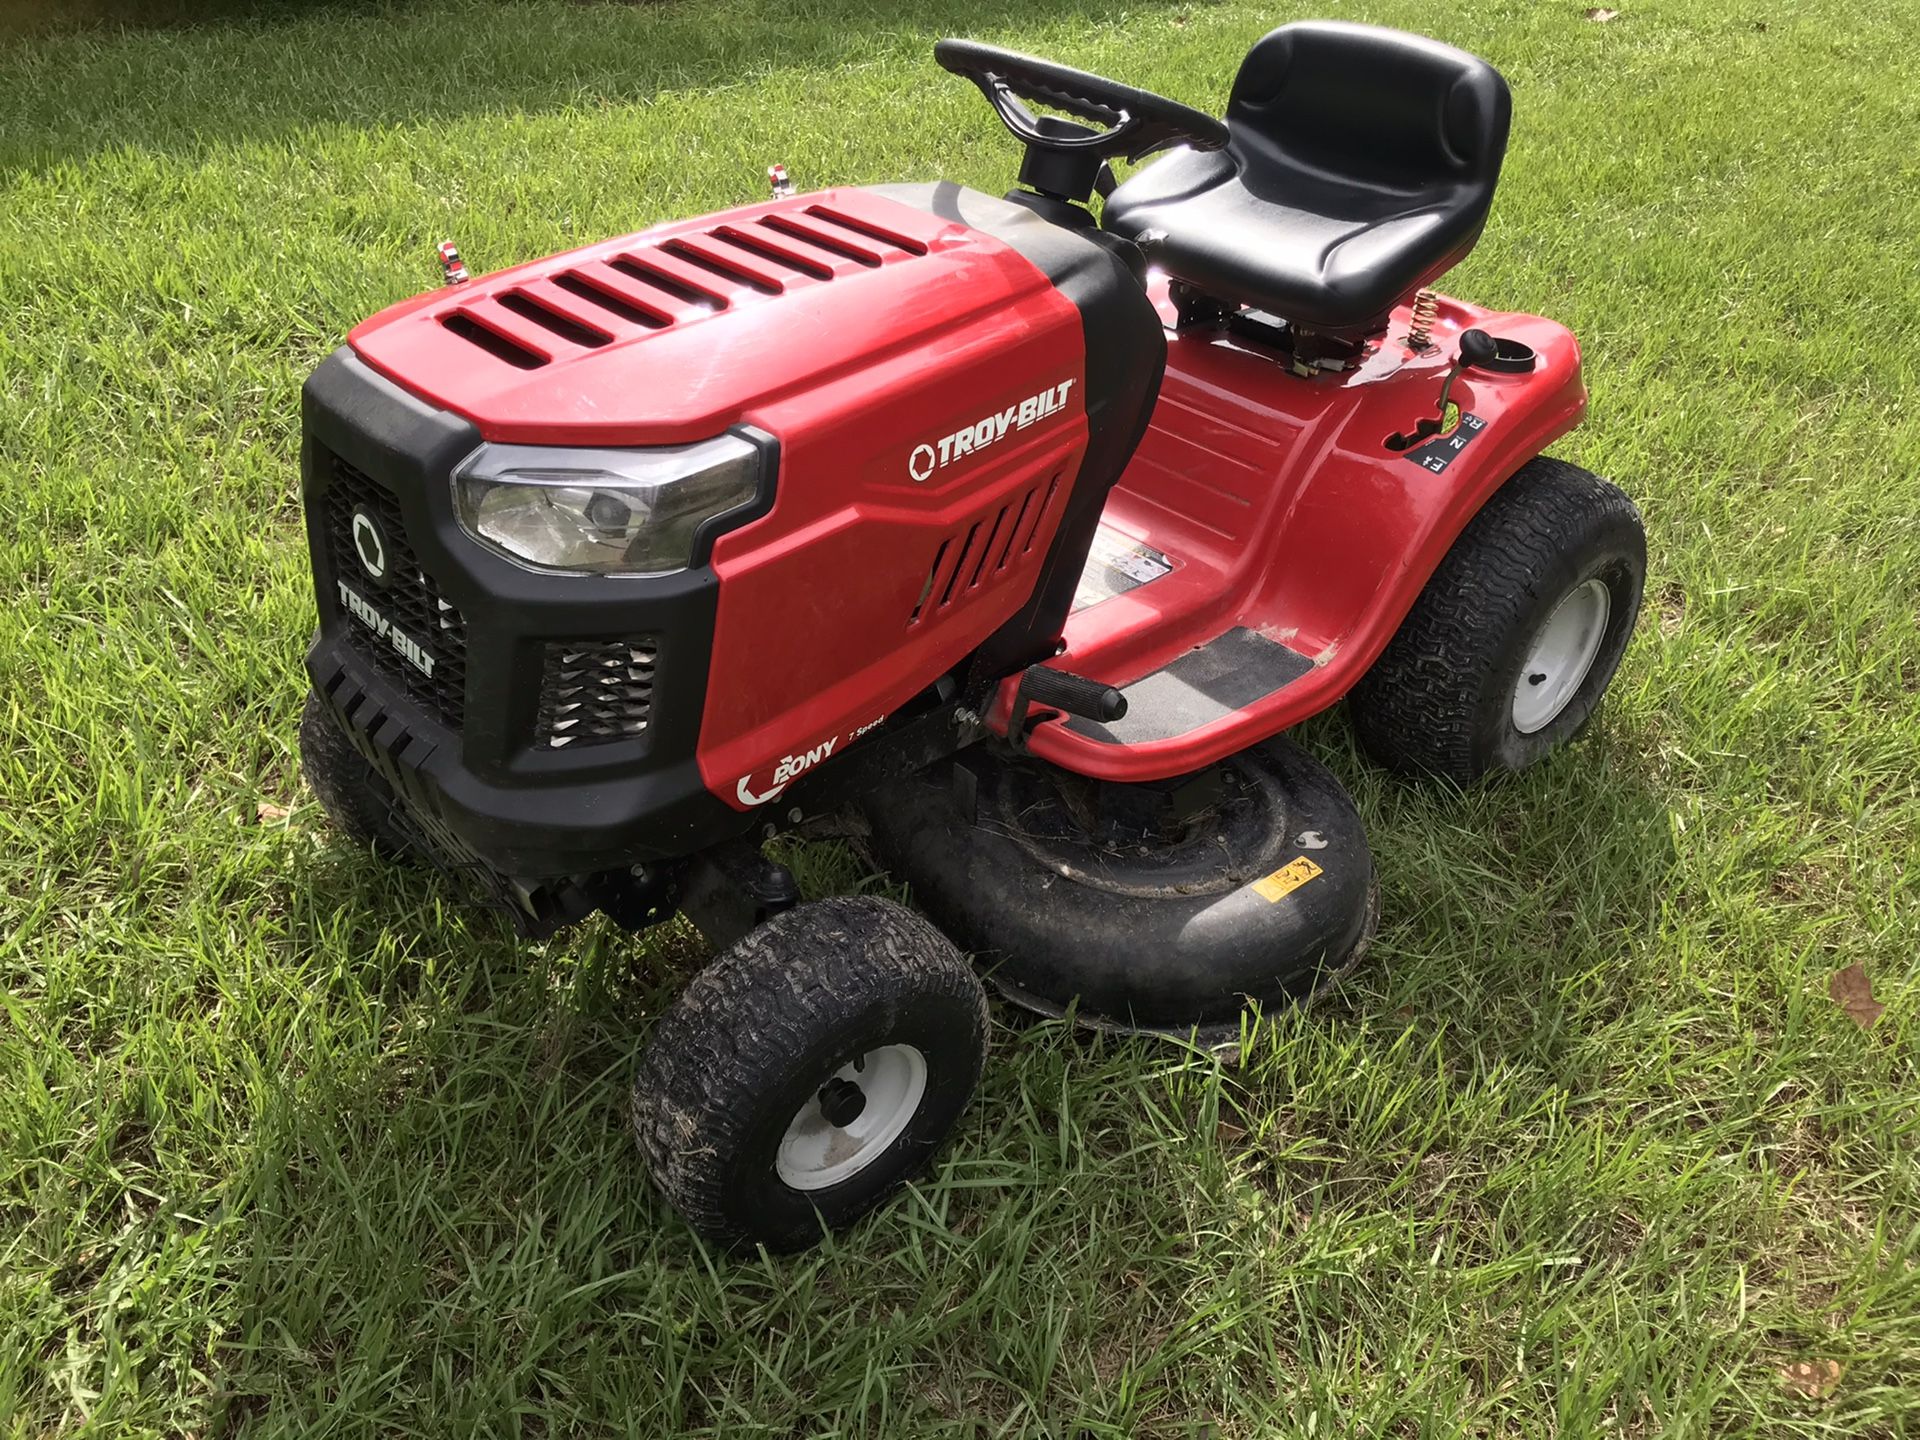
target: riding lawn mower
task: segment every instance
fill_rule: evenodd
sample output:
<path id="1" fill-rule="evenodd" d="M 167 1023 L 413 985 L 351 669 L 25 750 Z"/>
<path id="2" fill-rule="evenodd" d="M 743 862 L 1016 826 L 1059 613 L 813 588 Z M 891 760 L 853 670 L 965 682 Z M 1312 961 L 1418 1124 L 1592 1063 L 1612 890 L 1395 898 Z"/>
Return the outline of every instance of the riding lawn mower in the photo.
<path id="1" fill-rule="evenodd" d="M 966 1107 L 987 1050 L 987 982 L 1015 1004 L 1096 1027 L 1226 1041 L 1248 1011 L 1313 996 L 1358 958 L 1376 927 L 1378 890 L 1362 824 L 1340 782 L 1281 733 L 1344 698 L 1364 751 L 1389 767 L 1461 781 L 1533 764 L 1587 723 L 1619 663 L 1641 605 L 1646 549 L 1637 510 L 1616 487 L 1543 452 L 1586 408 L 1577 341 L 1554 321 L 1445 298 L 1429 286 L 1471 250 L 1488 216 L 1509 130 L 1509 89 L 1489 64 L 1438 42 L 1356 24 L 1300 22 L 1270 32 L 1244 58 L 1223 119 L 1107 78 L 971 41 L 941 41 L 936 62 L 975 85 L 1022 150 L 1017 186 L 1002 198 L 943 181 L 795 192 L 776 166 L 772 198 L 475 278 L 443 247 L 449 283 L 361 323 L 304 387 L 303 482 L 319 616 L 300 740 L 308 778 L 337 826 L 360 843 L 462 874 L 535 938 L 599 911 L 636 930 L 685 913 L 717 950 L 650 1030 L 631 1104 L 644 1162 L 666 1199 L 711 1240 L 791 1249 L 855 1219 L 923 1167 Z M 850 827 L 876 868 L 909 887 L 917 911 L 872 895 L 805 902 L 768 839 Z M 1156 158 L 1118 182 L 1112 163 Z"/>

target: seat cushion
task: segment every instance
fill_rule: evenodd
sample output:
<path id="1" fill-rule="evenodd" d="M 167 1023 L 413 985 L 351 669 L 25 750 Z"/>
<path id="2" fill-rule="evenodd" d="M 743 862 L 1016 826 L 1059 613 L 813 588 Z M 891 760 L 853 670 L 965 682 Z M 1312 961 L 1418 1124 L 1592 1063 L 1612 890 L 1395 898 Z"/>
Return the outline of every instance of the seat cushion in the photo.
<path id="1" fill-rule="evenodd" d="M 1221 153 L 1175 152 L 1129 179 L 1107 200 L 1104 225 L 1141 245 L 1150 262 L 1216 299 L 1266 309 L 1310 328 L 1338 333 L 1377 328 L 1393 305 L 1467 255 L 1485 222 L 1504 149 L 1510 107 L 1505 84 L 1489 65 L 1448 46 L 1373 27 L 1314 21 L 1280 28 L 1258 43 L 1243 64 L 1226 114 L 1232 141 Z"/>

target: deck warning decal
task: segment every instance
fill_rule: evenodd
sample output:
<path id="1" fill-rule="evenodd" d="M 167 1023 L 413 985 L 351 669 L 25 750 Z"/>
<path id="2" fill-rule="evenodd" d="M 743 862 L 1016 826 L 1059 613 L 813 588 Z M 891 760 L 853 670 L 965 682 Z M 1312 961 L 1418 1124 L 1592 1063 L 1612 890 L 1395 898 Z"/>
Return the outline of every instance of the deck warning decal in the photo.
<path id="1" fill-rule="evenodd" d="M 1301 856 L 1266 876 L 1251 883 L 1250 888 L 1270 903 L 1276 903 L 1324 872 L 1321 866 L 1305 856 Z"/>
<path id="2" fill-rule="evenodd" d="M 1438 436 L 1405 452 L 1405 458 L 1436 474 L 1442 473 L 1455 458 L 1488 423 L 1483 417 L 1460 411 L 1456 404 L 1448 402 L 1446 422 Z"/>
<path id="3" fill-rule="evenodd" d="M 1097 530 L 1075 594 L 1073 609 L 1079 611 L 1150 582 L 1171 572 L 1174 564 L 1167 555 L 1102 523 Z"/>

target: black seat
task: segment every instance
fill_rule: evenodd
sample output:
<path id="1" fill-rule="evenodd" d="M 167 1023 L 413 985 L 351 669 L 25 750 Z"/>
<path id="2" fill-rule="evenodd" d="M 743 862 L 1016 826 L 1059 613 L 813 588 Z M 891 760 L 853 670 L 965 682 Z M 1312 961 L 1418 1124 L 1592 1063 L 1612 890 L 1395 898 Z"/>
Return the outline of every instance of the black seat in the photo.
<path id="1" fill-rule="evenodd" d="M 1176 152 L 1127 180 L 1107 199 L 1105 228 L 1139 242 L 1151 263 L 1214 299 L 1267 310 L 1312 330 L 1349 335 L 1378 329 L 1394 305 L 1465 257 L 1485 224 L 1505 150 L 1511 111 L 1509 88 L 1491 65 L 1452 46 L 1385 28 L 1338 22 L 1301 22 L 1277 28 L 1253 46 L 1238 72 L 1225 116 L 1232 138 L 1223 152 Z"/>

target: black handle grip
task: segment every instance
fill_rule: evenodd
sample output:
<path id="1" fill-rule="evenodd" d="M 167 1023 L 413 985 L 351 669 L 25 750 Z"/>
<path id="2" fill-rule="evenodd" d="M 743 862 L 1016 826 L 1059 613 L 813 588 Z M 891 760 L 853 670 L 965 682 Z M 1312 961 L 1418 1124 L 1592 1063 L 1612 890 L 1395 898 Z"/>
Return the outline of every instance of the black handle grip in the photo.
<path id="1" fill-rule="evenodd" d="M 1118 720 L 1127 714 L 1127 698 L 1115 687 L 1065 671 L 1036 665 L 1024 672 L 1018 694 L 1030 704 L 1063 711 L 1070 714 L 1104 722 Z"/>
<path id="2" fill-rule="evenodd" d="M 1463 366 L 1477 368 L 1489 366 L 1498 356 L 1498 343 L 1485 331 L 1471 327 L 1460 334 L 1458 345 L 1459 362 Z"/>
<path id="3" fill-rule="evenodd" d="M 989 97 L 1008 130 L 1021 142 L 1064 153 L 1092 150 L 1102 154 L 1110 153 L 1138 128 L 1138 122 L 1124 110 L 1111 115 L 1102 109 L 1100 118 L 1111 122 L 1111 129 L 1070 136 L 1043 129 L 1040 121 L 1021 102 L 1014 88 L 999 80 L 990 81 Z M 1070 113 L 1083 113 L 1065 103 L 1065 97 L 1053 97 L 1051 102 Z"/>

